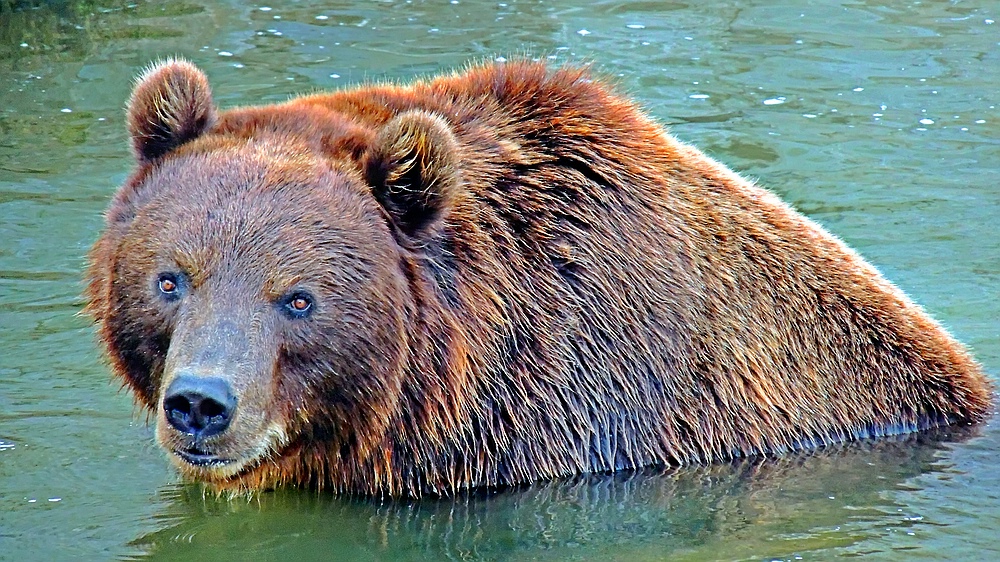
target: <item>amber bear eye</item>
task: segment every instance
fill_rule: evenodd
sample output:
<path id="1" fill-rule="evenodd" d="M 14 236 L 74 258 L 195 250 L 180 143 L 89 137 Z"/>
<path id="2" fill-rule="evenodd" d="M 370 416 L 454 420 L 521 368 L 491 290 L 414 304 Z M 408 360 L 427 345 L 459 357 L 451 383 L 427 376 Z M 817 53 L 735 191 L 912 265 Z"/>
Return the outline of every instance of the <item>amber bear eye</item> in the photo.
<path id="1" fill-rule="evenodd" d="M 284 307 L 288 314 L 295 318 L 302 318 L 306 316 L 311 312 L 313 305 L 313 300 L 311 296 L 306 293 L 300 292 L 296 292 L 287 297 L 284 303 Z"/>
<path id="2" fill-rule="evenodd" d="M 157 286 L 161 294 L 164 296 L 172 298 L 179 295 L 179 288 L 177 278 L 174 274 L 164 273 L 159 276 L 157 282 Z"/>

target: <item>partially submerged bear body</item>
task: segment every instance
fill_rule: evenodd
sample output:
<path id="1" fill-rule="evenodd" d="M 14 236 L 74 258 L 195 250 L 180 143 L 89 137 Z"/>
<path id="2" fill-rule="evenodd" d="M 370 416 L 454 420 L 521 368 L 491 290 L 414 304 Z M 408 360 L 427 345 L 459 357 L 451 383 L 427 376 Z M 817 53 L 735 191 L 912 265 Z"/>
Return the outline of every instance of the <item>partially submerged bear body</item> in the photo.
<path id="1" fill-rule="evenodd" d="M 990 409 L 990 383 L 964 348 L 861 257 L 777 198 L 670 136 L 633 106 L 579 69 L 553 69 L 527 61 L 485 66 L 408 87 L 376 86 L 298 98 L 280 105 L 216 112 L 205 76 L 189 63 L 170 60 L 144 74 L 129 105 L 129 127 L 139 167 L 117 194 L 91 256 L 89 304 L 116 372 L 155 415 L 157 437 L 185 476 L 234 493 L 293 483 L 361 494 L 412 496 L 518 484 L 568 474 L 720 460 L 980 420 Z"/>

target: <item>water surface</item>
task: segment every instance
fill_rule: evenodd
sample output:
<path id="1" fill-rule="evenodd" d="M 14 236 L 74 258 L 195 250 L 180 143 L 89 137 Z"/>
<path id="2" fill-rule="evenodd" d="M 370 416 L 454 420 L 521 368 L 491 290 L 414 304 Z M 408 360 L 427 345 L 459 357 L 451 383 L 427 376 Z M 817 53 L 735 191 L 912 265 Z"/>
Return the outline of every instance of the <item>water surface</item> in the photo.
<path id="1" fill-rule="evenodd" d="M 0 558 L 16 560 L 147 558 L 409 560 L 694 560 L 871 558 L 893 560 L 999 558 L 1000 479 L 995 460 L 1000 444 L 998 422 L 897 441 L 855 445 L 783 459 L 574 479 L 444 501 L 381 503 L 285 489 L 248 502 L 207 499 L 197 486 L 183 486 L 153 443 L 152 430 L 103 365 L 88 321 L 78 316 L 84 255 L 99 232 L 102 210 L 130 167 L 122 111 L 134 75 L 154 59 L 183 54 L 207 70 L 221 106 L 279 102 L 293 94 L 380 80 L 407 80 L 479 61 L 525 54 L 558 62 L 590 62 L 684 139 L 766 185 L 862 252 L 973 349 L 990 373 L 1000 373 L 998 281 L 1000 122 L 1000 11 L 994 2 L 771 2 L 525 1 L 163 2 L 0 2 Z"/>

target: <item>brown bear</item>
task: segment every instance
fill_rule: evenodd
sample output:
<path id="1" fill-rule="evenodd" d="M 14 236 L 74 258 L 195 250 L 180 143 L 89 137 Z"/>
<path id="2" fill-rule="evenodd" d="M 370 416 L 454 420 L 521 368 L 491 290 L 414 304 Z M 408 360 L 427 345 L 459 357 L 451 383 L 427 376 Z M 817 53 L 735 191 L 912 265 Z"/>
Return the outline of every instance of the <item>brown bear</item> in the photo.
<path id="1" fill-rule="evenodd" d="M 88 302 L 114 370 L 156 418 L 156 437 L 185 477 L 234 494 L 290 484 L 361 494 L 396 496 L 444 495 L 479 487 L 504 487 L 563 475 L 724 460 L 981 420 L 990 410 L 990 382 L 963 346 L 853 250 L 769 193 L 675 138 L 586 70 L 524 61 L 485 65 L 410 86 L 376 85 L 294 99 L 284 104 L 216 111 L 205 74 L 187 62 L 172 60 L 143 74 L 128 106 L 128 126 L 138 166 L 111 202 L 105 229 L 90 254 Z"/>

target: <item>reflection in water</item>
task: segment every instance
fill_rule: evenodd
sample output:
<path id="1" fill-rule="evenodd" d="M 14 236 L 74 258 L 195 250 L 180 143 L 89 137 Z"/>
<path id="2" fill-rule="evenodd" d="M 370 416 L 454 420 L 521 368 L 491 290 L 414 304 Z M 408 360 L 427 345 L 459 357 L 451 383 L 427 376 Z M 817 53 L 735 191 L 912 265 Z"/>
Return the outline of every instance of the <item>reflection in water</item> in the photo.
<path id="1" fill-rule="evenodd" d="M 204 495 L 201 486 L 172 487 L 163 492 L 169 504 L 159 518 L 170 527 L 135 539 L 133 544 L 154 560 L 189 559 L 225 543 L 227 548 L 212 557 L 227 559 L 312 559 L 336 545 L 336 559 L 449 560 L 628 560 L 734 558 L 787 556 L 804 549 L 845 547 L 889 528 L 906 528 L 916 523 L 885 496 L 906 481 L 926 472 L 946 470 L 937 457 L 946 442 L 961 441 L 977 433 L 975 428 L 952 428 L 921 435 L 837 447 L 774 459 L 748 459 L 728 464 L 578 477 L 495 493 L 471 494 L 452 499 L 403 501 L 339 498 L 307 491 L 285 490 L 262 494 L 247 502 L 218 500 Z"/>

